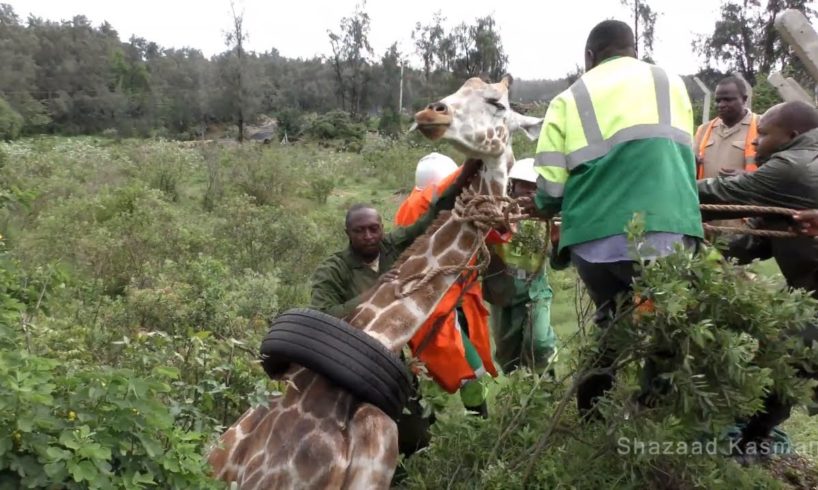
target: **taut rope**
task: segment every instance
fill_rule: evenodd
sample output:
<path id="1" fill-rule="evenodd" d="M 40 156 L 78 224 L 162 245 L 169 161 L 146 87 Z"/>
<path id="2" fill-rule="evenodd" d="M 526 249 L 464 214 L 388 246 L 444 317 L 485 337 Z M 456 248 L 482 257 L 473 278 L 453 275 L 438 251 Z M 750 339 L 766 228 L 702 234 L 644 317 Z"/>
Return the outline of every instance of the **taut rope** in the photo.
<path id="1" fill-rule="evenodd" d="M 704 211 L 714 211 L 735 213 L 739 216 L 762 214 L 773 215 L 792 216 L 797 213 L 797 210 L 787 208 L 767 206 L 737 205 L 725 205 L 701 204 L 700 209 Z M 791 231 L 754 229 L 746 227 L 715 226 L 704 223 L 703 226 L 706 231 L 717 233 L 740 234 L 751 235 L 774 238 L 793 238 L 803 236 Z"/>
<path id="2" fill-rule="evenodd" d="M 456 222 L 470 223 L 478 229 L 477 243 L 461 264 L 437 267 L 427 272 L 419 272 L 397 282 L 395 294 L 398 299 L 402 299 L 425 287 L 438 276 L 444 274 L 459 274 L 463 272 L 477 271 L 482 272 L 488 266 L 490 255 L 485 239 L 489 229 L 503 227 L 510 230 L 512 223 L 529 218 L 528 214 L 523 214 L 515 199 L 507 196 L 500 196 L 477 194 L 469 189 L 464 189 L 456 201 L 452 216 Z M 470 264 L 476 253 L 477 259 L 474 265 Z M 412 281 L 417 281 L 413 286 L 406 288 Z"/>

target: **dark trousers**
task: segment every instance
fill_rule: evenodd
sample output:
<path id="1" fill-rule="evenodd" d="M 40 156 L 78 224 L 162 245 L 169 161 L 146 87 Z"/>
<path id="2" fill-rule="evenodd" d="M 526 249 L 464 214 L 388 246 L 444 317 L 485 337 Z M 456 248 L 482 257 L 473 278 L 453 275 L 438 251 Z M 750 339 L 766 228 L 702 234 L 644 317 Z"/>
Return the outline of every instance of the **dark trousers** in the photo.
<path id="1" fill-rule="evenodd" d="M 637 273 L 635 269 L 636 262 L 626 261 L 607 263 L 594 263 L 588 262 L 572 253 L 572 260 L 580 277 L 585 285 L 591 298 L 596 306 L 595 321 L 597 327 L 604 329 L 609 327 L 612 321 L 616 316 L 619 302 L 621 306 L 630 301 L 633 279 Z M 594 407 L 596 398 L 600 397 L 613 386 L 614 372 L 601 374 L 594 374 L 586 377 L 579 385 L 577 391 L 577 405 L 581 415 L 585 415 Z M 616 359 L 617 353 L 606 347 L 604 337 L 600 347 L 601 353 L 591 368 L 596 369 L 610 368 Z"/>

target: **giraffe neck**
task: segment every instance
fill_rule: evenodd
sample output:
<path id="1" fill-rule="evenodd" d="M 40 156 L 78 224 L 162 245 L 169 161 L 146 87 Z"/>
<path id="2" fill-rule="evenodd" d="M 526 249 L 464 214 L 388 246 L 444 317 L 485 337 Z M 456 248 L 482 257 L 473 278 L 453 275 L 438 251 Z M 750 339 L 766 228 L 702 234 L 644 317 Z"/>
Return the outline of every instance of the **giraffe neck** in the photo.
<path id="1" fill-rule="evenodd" d="M 459 276 L 455 274 L 439 274 L 427 286 L 404 298 L 398 299 L 395 294 L 397 282 L 378 282 L 371 293 L 353 312 L 348 319 L 350 324 L 361 329 L 384 344 L 389 350 L 399 352 L 435 310 Z M 437 219 L 446 221 L 420 237 L 405 253 L 406 261 L 399 261 L 397 281 L 401 281 L 420 272 L 428 273 L 434 268 L 460 265 L 471 257 L 482 238 L 478 229 L 470 223 L 454 221 L 452 214 L 446 213 Z M 475 193 L 505 196 L 508 169 L 513 160 L 510 148 L 499 157 L 482 157 L 484 164 L 479 176 L 472 181 L 471 188 Z"/>

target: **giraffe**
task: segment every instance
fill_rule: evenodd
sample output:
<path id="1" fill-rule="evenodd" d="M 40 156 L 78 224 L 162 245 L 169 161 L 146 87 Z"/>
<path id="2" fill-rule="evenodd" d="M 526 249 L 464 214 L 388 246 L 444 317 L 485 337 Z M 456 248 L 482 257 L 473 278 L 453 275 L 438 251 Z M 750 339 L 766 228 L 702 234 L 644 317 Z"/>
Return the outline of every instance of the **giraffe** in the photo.
<path id="1" fill-rule="evenodd" d="M 208 460 L 217 479 L 236 483 L 241 490 L 301 488 L 322 489 L 388 489 L 398 460 L 397 424 L 376 406 L 358 401 L 351 395 L 305 367 L 292 364 L 283 378 L 288 386 L 284 394 L 272 397 L 267 404 L 248 409 L 221 437 L 218 445 L 211 450 Z M 467 156 L 481 159 L 483 164 L 478 177 L 471 181 L 471 191 L 505 197 L 508 168 L 515 162 L 510 142 L 511 131 L 521 129 L 533 140 L 537 137 L 542 120 L 518 114 L 509 108 L 508 91 L 512 78 L 507 75 L 499 82 L 491 84 L 477 78 L 468 79 L 458 91 L 416 113 L 414 126 L 429 140 L 445 139 Z M 353 327 L 360 328 L 397 354 L 421 326 L 457 277 L 452 274 L 436 275 L 427 287 L 398 300 L 395 284 L 382 277 L 364 296 L 360 305 L 345 318 Z M 480 231 L 469 222 L 456 221 L 447 210 L 441 213 L 429 229 L 398 260 L 392 270 L 397 272 L 397 280 L 439 267 L 461 264 L 469 259 L 480 239 Z"/>

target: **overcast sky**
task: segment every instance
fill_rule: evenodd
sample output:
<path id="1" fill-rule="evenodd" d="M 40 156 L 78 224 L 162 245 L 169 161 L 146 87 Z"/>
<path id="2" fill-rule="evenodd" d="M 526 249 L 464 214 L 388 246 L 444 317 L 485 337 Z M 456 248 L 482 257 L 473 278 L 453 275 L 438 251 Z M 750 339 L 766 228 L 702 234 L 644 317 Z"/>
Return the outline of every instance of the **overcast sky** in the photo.
<path id="1" fill-rule="evenodd" d="M 609 18 L 628 20 L 627 13 L 617 0 L 369 0 L 365 6 L 371 18 L 370 41 L 378 58 L 391 43 L 398 41 L 403 52 L 413 52 L 411 33 L 416 22 L 428 22 L 436 10 L 441 10 L 449 26 L 492 13 L 495 17 L 509 61 L 509 72 L 517 78 L 529 79 L 561 77 L 582 61 L 584 41 L 590 28 L 599 21 Z M 116 29 L 124 42 L 133 34 L 167 47 L 195 47 L 208 56 L 225 50 L 223 33 L 230 25 L 230 0 L 141 0 L 137 1 L 97 0 L 5 0 L 25 20 L 29 14 L 52 20 L 70 19 L 74 14 L 83 14 L 96 25 L 106 20 Z M 237 7 L 244 8 L 249 50 L 264 51 L 274 48 L 287 57 L 308 57 L 329 52 L 327 29 L 337 30 L 340 18 L 352 13 L 358 0 L 237 0 Z M 658 63 L 680 74 L 694 73 L 701 62 L 690 46 L 696 35 L 712 32 L 720 1 L 714 0 L 650 0 L 650 4 L 661 14 L 657 22 L 654 57 Z M 418 67 L 417 58 L 411 61 Z"/>

